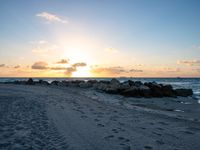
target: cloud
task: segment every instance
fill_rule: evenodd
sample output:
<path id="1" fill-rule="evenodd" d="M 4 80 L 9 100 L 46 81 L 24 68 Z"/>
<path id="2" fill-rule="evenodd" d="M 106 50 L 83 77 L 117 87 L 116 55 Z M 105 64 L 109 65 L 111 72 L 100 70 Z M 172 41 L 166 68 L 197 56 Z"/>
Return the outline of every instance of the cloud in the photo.
<path id="1" fill-rule="evenodd" d="M 45 70 L 53 70 L 57 71 L 55 70 L 61 70 L 65 72 L 63 73 L 69 77 L 71 77 L 72 73 L 76 71 L 77 71 L 77 67 L 82 67 L 86 66 L 86 63 L 82 62 L 80 63 L 76 63 L 72 65 L 69 67 L 62 67 L 58 66 L 52 67 L 48 66 L 48 63 L 42 61 L 36 62 L 31 66 L 32 69 Z M 62 60 L 58 62 L 62 63 L 60 62 L 65 63 L 63 62 L 68 63 L 65 59 L 62 59 Z"/>
<path id="2" fill-rule="evenodd" d="M 5 67 L 5 64 L 0 64 L 0 67 Z"/>
<path id="3" fill-rule="evenodd" d="M 76 63 L 72 65 L 72 66 L 76 68 L 77 67 L 83 67 L 87 65 L 87 64 L 82 62 L 80 63 Z"/>
<path id="4" fill-rule="evenodd" d="M 143 70 L 137 69 L 133 69 L 129 70 L 129 72 L 143 72 Z"/>
<path id="5" fill-rule="evenodd" d="M 33 44 L 40 44 L 40 45 L 48 43 L 48 41 L 44 40 L 40 40 L 38 41 L 31 41 L 28 43 Z"/>
<path id="6" fill-rule="evenodd" d="M 37 69 L 42 70 L 48 69 L 48 64 L 46 62 L 40 61 L 39 62 L 35 62 L 32 66 L 31 68 L 33 69 Z"/>
<path id="7" fill-rule="evenodd" d="M 61 60 L 56 63 L 58 64 L 68 64 L 69 60 L 70 59 L 61 59 Z"/>
<path id="8" fill-rule="evenodd" d="M 200 60 L 181 60 L 177 61 L 177 64 L 181 64 L 191 66 L 195 66 L 196 64 L 196 66 L 200 65 Z"/>
<path id="9" fill-rule="evenodd" d="M 54 70 L 65 70 L 67 68 L 65 67 L 52 67 L 47 69 Z"/>
<path id="10" fill-rule="evenodd" d="M 35 15 L 38 17 L 40 17 L 50 22 L 57 22 L 64 23 L 64 24 L 68 23 L 68 21 L 63 19 L 60 17 L 54 14 L 52 14 L 47 12 L 43 12 Z"/>
<path id="11" fill-rule="evenodd" d="M 16 69 L 20 68 L 20 65 L 17 65 L 13 67 Z"/>
<path id="12" fill-rule="evenodd" d="M 115 67 L 95 67 L 91 69 L 91 72 L 99 74 L 119 74 L 125 72 L 126 72 L 126 70 L 119 66 Z"/>
<path id="13" fill-rule="evenodd" d="M 179 68 L 173 68 L 169 67 L 165 67 L 164 66 L 163 71 L 168 72 L 180 72 L 182 70 Z"/>
<path id="14" fill-rule="evenodd" d="M 78 70 L 77 69 L 76 67 L 67 67 L 65 73 L 65 75 L 69 76 L 70 78 L 72 74 L 72 73 Z"/>

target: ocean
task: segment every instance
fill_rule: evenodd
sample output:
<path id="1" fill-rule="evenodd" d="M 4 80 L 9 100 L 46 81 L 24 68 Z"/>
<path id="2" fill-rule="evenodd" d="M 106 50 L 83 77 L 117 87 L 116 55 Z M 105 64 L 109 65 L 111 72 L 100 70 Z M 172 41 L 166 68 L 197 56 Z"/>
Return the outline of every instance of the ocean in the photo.
<path id="1" fill-rule="evenodd" d="M 145 82 L 153 82 L 153 81 L 158 83 L 165 84 L 170 84 L 174 87 L 172 88 L 191 88 L 193 90 L 194 94 L 194 99 L 198 100 L 199 104 L 200 102 L 200 78 L 127 78 L 123 77 L 121 78 L 117 78 L 120 82 L 127 81 L 127 80 L 140 81 L 144 83 Z M 55 80 L 59 81 L 68 80 L 86 80 L 84 81 L 91 80 L 110 80 L 113 78 L 32 78 L 36 81 L 41 79 L 46 81 L 51 82 Z M 19 80 L 26 80 L 29 78 L 0 78 L 0 82 L 14 81 Z"/>

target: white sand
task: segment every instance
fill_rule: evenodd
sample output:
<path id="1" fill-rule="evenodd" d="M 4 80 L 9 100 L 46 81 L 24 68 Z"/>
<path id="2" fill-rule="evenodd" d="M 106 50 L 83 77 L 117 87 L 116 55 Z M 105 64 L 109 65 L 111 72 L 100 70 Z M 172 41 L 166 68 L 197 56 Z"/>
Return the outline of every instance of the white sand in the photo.
<path id="1" fill-rule="evenodd" d="M 86 150 L 140 150 L 144 149 L 171 150 L 197 150 L 200 146 L 200 105 L 194 100 L 190 98 L 180 98 L 176 99 L 172 98 L 152 99 L 125 98 L 121 96 L 106 94 L 87 89 L 73 88 L 50 86 L 7 85 L 0 84 L 0 149 L 63 149 Z"/>

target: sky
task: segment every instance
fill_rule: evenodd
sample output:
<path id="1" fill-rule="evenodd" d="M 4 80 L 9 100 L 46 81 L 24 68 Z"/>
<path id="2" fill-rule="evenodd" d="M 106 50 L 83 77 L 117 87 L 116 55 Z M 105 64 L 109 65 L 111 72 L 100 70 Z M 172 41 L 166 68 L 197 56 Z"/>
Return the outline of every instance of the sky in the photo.
<path id="1" fill-rule="evenodd" d="M 0 77 L 200 77 L 200 0 L 92 0 L 34 0 L 30 1 L 24 0 L 0 0 Z"/>

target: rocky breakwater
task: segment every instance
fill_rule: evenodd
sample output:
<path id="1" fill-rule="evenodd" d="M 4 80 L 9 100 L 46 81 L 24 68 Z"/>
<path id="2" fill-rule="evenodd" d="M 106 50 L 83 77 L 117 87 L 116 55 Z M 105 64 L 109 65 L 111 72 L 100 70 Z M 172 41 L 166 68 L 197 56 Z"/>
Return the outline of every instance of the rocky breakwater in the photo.
<path id="1" fill-rule="evenodd" d="M 31 78 L 26 81 L 17 81 L 13 82 L 14 84 L 35 85 L 39 85 L 60 86 L 75 87 L 86 88 L 90 88 L 107 93 L 112 94 L 117 94 L 122 95 L 128 97 L 143 97 L 147 98 L 156 97 L 175 97 L 180 96 L 185 97 L 194 95 L 192 89 L 182 89 L 184 88 L 178 89 L 173 89 L 172 85 L 167 85 L 159 84 L 155 82 L 149 82 L 143 83 L 140 81 L 134 81 L 130 80 L 123 82 L 118 82 L 120 81 L 114 78 L 110 81 L 104 80 L 99 81 L 95 80 L 91 80 L 85 81 L 81 80 L 63 81 L 51 81 L 53 82 L 49 83 L 46 81 L 41 80 L 37 81 L 33 81 Z"/>

